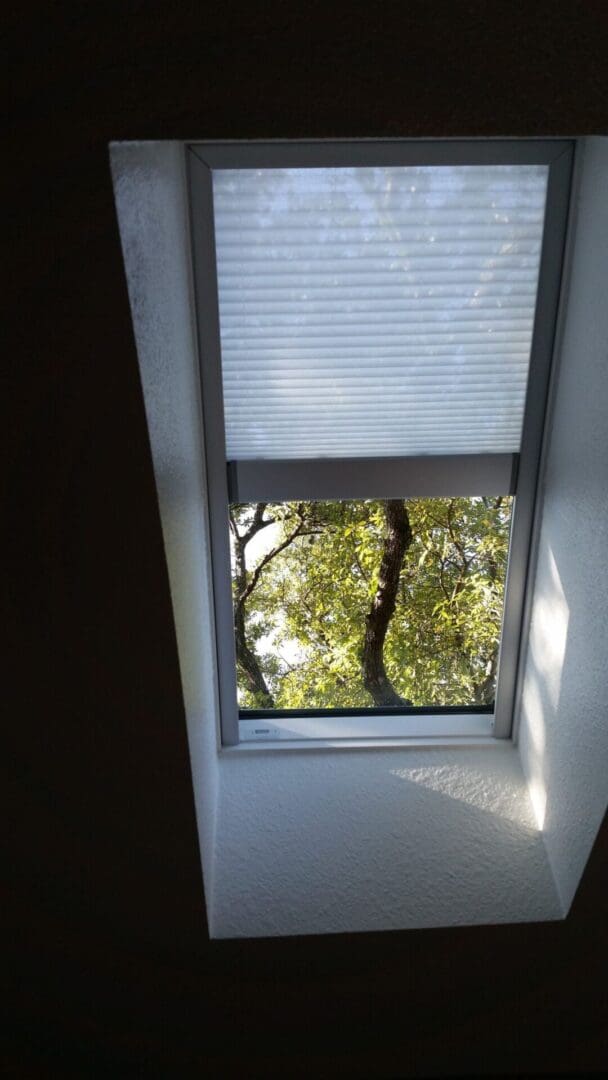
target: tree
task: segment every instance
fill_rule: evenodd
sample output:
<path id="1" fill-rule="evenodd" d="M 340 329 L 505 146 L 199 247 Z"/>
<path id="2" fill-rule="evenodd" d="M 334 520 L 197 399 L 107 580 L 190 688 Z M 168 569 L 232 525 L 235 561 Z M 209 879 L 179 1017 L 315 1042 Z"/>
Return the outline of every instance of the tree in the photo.
<path id="1" fill-rule="evenodd" d="M 235 625 L 241 704 L 250 707 L 315 707 L 413 704 L 417 705 L 491 703 L 494 695 L 510 514 L 510 499 L 429 499 L 239 506 L 231 507 Z M 251 541 L 268 527 L 266 548 L 255 554 Z"/>
<path id="2" fill-rule="evenodd" d="M 384 645 L 389 624 L 395 611 L 400 577 L 405 554 L 411 544 L 413 538 L 407 511 L 404 500 L 387 500 L 385 504 L 386 532 L 376 590 L 366 620 L 362 657 L 363 684 L 377 706 L 411 705 L 411 701 L 402 697 L 397 693 L 387 675 L 384 663 Z"/>
<path id="3" fill-rule="evenodd" d="M 233 538 L 233 599 L 235 642 L 238 669 L 248 691 L 263 708 L 274 708 L 274 702 L 255 651 L 248 643 L 246 625 L 246 603 L 259 580 L 263 567 L 263 559 L 251 575 L 247 575 L 246 562 L 246 547 L 256 534 L 274 522 L 274 518 L 264 518 L 267 503 L 258 503 L 255 507 L 252 519 L 243 532 L 240 530 L 238 516 L 230 507 L 230 522 Z"/>

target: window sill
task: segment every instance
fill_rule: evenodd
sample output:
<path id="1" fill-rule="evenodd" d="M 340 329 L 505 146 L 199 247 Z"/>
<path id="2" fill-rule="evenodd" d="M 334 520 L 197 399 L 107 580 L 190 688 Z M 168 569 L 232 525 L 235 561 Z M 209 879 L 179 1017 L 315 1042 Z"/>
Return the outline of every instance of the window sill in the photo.
<path id="1" fill-rule="evenodd" d="M 379 748 L 417 746 L 457 745 L 462 742 L 468 745 L 493 741 L 493 716 L 489 714 L 464 713 L 458 714 L 398 715 L 376 715 L 279 717 L 275 719 L 241 719 L 239 723 L 240 748 L 249 749 L 315 749 Z"/>

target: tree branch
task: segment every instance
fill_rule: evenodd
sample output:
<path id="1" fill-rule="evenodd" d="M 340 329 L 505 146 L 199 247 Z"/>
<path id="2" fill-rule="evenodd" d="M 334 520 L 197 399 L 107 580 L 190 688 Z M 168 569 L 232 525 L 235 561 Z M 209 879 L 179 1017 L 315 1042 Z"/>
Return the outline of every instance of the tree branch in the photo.
<path id="1" fill-rule="evenodd" d="M 257 656 L 248 643 L 246 631 L 244 603 L 240 598 L 247 585 L 247 577 L 245 553 L 246 547 L 254 535 L 271 522 L 263 518 L 266 503 L 258 503 L 250 526 L 242 535 L 239 531 L 233 509 L 229 509 L 230 522 L 234 537 L 235 559 L 235 571 L 237 594 L 234 604 L 234 627 L 237 664 L 245 679 L 247 687 L 257 704 L 264 708 L 274 708 L 274 699 L 269 689 Z"/>
<path id="2" fill-rule="evenodd" d="M 239 596 L 238 603 L 242 606 L 255 588 L 265 567 L 280 553 L 288 547 L 298 535 L 305 535 L 304 531 L 305 521 L 302 513 L 299 510 L 300 519 L 295 529 L 278 545 L 266 553 L 254 570 L 250 579 Z"/>

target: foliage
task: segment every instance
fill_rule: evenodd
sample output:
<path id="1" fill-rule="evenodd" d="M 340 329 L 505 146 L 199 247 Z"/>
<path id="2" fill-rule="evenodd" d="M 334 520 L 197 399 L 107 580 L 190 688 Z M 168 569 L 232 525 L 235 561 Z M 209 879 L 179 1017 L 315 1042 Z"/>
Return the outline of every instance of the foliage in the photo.
<path id="1" fill-rule="evenodd" d="M 262 521 L 268 538 L 266 550 L 253 561 L 244 547 L 247 583 L 258 577 L 243 606 L 248 647 L 254 652 L 276 708 L 364 706 L 372 704 L 362 680 L 361 659 L 366 617 L 376 593 L 386 529 L 384 501 L 345 501 L 302 504 L 267 504 Z M 413 538 L 402 564 L 396 607 L 383 649 L 386 672 L 396 691 L 416 705 L 491 703 L 494 693 L 511 509 L 509 498 L 412 499 L 406 502 Z M 250 529 L 256 506 L 232 506 L 233 538 Z M 260 705 L 259 697 L 248 688 L 239 669 L 239 696 L 243 707 Z M 239 586 L 235 579 L 235 604 Z"/>

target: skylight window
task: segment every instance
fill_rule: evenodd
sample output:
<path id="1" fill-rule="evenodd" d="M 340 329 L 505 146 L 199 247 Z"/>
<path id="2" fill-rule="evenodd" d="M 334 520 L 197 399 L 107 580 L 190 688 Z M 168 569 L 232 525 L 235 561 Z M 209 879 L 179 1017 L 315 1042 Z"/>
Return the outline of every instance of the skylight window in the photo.
<path id="1" fill-rule="evenodd" d="M 242 737 L 302 738 L 322 730 L 334 739 L 357 730 L 372 738 L 394 735 L 397 714 L 404 734 L 431 734 L 454 714 L 455 732 L 479 731 L 480 714 L 497 734 L 508 735 L 513 699 L 535 481 L 542 428 L 570 169 L 560 143 L 539 144 L 300 144 L 202 145 L 192 148 L 190 171 L 202 383 L 211 520 L 223 737 L 230 744 Z"/>

